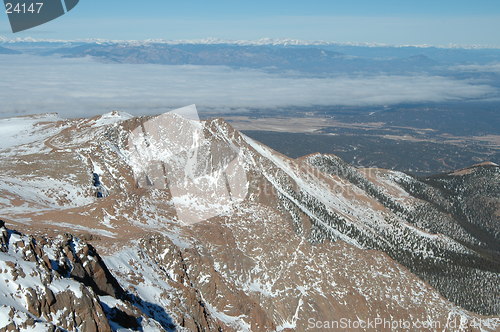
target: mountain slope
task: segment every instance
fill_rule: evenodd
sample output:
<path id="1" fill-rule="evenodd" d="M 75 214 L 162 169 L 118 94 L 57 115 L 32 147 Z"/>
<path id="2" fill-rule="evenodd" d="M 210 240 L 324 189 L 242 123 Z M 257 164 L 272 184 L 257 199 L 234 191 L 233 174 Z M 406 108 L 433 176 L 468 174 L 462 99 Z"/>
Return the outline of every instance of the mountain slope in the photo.
<path id="1" fill-rule="evenodd" d="M 15 54 L 20 54 L 21 52 L 0 46 L 0 54 L 6 54 L 10 55 Z"/>
<path id="2" fill-rule="evenodd" d="M 499 314 L 497 289 L 499 269 L 496 227 L 498 218 L 498 165 L 484 165 L 434 178 L 416 179 L 401 173 L 377 169 L 356 169 L 334 156 L 313 155 L 295 160 L 287 158 L 236 131 L 221 119 L 197 122 L 193 106 L 155 117 L 134 118 L 127 114 L 116 112 L 89 119 L 63 120 L 50 115 L 0 120 L 0 129 L 16 126 L 16 135 L 8 134 L 0 147 L 0 217 L 15 227 L 36 236 L 54 238 L 67 231 L 91 243 L 102 254 L 102 261 L 128 297 L 123 302 L 159 328 L 169 329 L 171 324 L 189 329 L 267 330 L 306 329 L 311 322 L 380 317 L 414 322 L 431 320 L 445 326 L 447 322 L 462 318 L 468 327 L 479 319 L 484 319 L 483 330 L 496 330 L 499 318 L 486 318 L 462 309 L 458 305 L 481 314 Z M 113 299 L 98 299 L 111 321 L 108 308 Z M 477 203 L 490 207 L 483 210 Z"/>
<path id="3" fill-rule="evenodd" d="M 498 210 L 500 206 L 500 196 L 497 189 L 500 183 L 500 168 L 493 164 L 475 166 L 466 171 L 427 178 L 417 179 L 398 172 L 375 169 L 366 169 L 360 172 L 333 156 L 310 156 L 307 161 L 331 174 L 337 174 L 351 181 L 395 214 L 387 219 L 387 223 L 373 225 L 379 240 L 373 241 L 374 236 L 369 236 L 365 245 L 371 248 L 382 250 L 441 291 L 443 295 L 460 305 L 474 311 L 491 314 L 499 312 L 498 294 L 499 268 L 500 259 L 498 248 Z M 353 235 L 356 239 L 364 235 Z"/>
<path id="4" fill-rule="evenodd" d="M 0 309 L 0 328 L 5 331 L 13 331 L 32 328 L 44 330 L 52 330 L 111 331 L 120 322 L 124 327 L 135 328 L 141 326 L 150 330 L 163 330 L 161 325 L 148 317 L 143 308 L 141 300 L 126 293 L 111 274 L 93 247 L 70 235 L 61 235 L 56 238 L 38 238 L 26 236 L 16 231 L 8 230 L 2 220 L 0 229 L 1 233 L 0 268 L 2 277 L 0 283 L 0 296 L 2 297 Z"/>

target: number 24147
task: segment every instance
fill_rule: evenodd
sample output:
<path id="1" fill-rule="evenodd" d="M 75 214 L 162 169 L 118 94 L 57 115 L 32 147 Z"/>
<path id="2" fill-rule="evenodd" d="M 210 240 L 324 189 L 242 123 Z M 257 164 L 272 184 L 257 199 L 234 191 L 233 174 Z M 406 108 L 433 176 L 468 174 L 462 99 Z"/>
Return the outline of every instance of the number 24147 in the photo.
<path id="1" fill-rule="evenodd" d="M 22 3 L 16 3 L 15 5 L 12 3 L 6 3 L 5 5 L 7 14 L 12 14 L 16 13 L 19 14 L 23 13 L 24 14 L 26 13 L 39 14 L 43 6 L 43 2 L 38 2 L 36 3 L 28 3 L 30 4 Z"/>

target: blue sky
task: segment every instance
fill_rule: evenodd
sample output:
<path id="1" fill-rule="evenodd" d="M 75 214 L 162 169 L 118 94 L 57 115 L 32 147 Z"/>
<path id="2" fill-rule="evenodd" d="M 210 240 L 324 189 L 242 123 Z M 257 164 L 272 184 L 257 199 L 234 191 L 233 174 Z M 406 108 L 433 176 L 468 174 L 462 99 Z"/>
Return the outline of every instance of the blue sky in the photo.
<path id="1" fill-rule="evenodd" d="M 209 37 L 227 39 L 287 38 L 344 42 L 369 42 L 393 44 L 427 44 L 436 45 L 459 44 L 476 44 L 500 46 L 500 0 L 421 0 L 417 1 L 399 0 L 357 0 L 343 1 L 327 0 L 294 1 L 270 0 L 266 1 L 216 0 L 169 1 L 161 0 L 144 1 L 92 0 L 80 0 L 80 4 L 68 14 L 43 26 L 15 35 L 10 32 L 6 15 L 0 15 L 0 35 L 7 37 L 26 37 L 60 39 L 102 38 L 109 39 L 147 39 L 152 38 L 175 39 L 200 39 Z"/>

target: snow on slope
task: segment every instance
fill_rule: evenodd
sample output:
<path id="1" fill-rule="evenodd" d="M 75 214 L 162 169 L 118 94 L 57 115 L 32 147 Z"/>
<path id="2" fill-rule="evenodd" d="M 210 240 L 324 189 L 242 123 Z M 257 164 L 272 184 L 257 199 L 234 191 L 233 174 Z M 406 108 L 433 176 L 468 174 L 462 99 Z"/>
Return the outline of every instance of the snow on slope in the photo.
<path id="1" fill-rule="evenodd" d="M 187 224 L 203 221 L 218 215 L 231 213 L 231 208 L 245 199 L 248 189 L 248 183 L 242 163 L 239 149 L 230 143 L 229 139 L 223 137 L 221 143 L 208 133 L 208 124 L 192 118 L 197 116 L 196 106 L 191 106 L 173 111 L 147 120 L 129 134 L 127 145 L 121 153 L 132 169 L 139 188 L 168 189 L 172 197 L 171 201 L 175 206 L 179 220 Z"/>
<path id="2" fill-rule="evenodd" d="M 46 127 L 42 122 L 48 122 L 60 121 L 63 120 L 56 115 L 58 114 L 43 114 L 34 116 L 13 118 L 0 119 L 0 149 L 5 149 L 16 146 L 29 143 L 46 138 L 54 134 L 56 130 L 43 131 Z"/>
<path id="3" fill-rule="evenodd" d="M 72 310 L 79 305 L 88 305 L 89 291 L 83 289 L 84 286 L 75 280 L 51 273 L 45 262 L 57 265 L 57 260 L 49 255 L 38 257 L 43 252 L 38 249 L 34 251 L 32 242 L 29 238 L 5 229 L 1 227 L 0 231 L 7 235 L 8 242 L 4 244 L 3 250 L 0 254 L 0 300 L 3 319 L 0 319 L 0 329 L 5 327 L 14 321 L 15 326 L 20 327 L 24 324 L 31 325 L 31 328 L 43 328 L 47 329 L 52 326 L 56 326 L 68 328 L 78 326 L 75 321 L 70 319 Z M 41 319 L 36 314 L 37 301 L 54 302 L 57 298 L 61 303 L 52 310 L 45 312 L 45 316 Z M 66 298 L 66 307 L 60 305 L 64 304 Z M 49 253 L 54 251 L 47 249 Z"/>
<path id="4" fill-rule="evenodd" d="M 289 159 L 236 132 L 221 120 L 202 122 L 169 114 L 154 118 L 131 118 L 127 114 L 111 113 L 101 117 L 68 121 L 63 129 L 51 136 L 43 135 L 29 143 L 46 147 L 43 153 L 15 157 L 11 152 L 20 151 L 17 145 L 0 156 L 6 156 L 0 181 L 0 212 L 15 220 L 16 212 L 26 220 L 38 220 L 26 226 L 35 228 L 40 225 L 58 231 L 84 231 L 109 253 L 104 260 L 123 287 L 144 301 L 139 307 L 146 312 L 159 312 L 156 318 L 165 326 L 181 322 L 186 329 L 203 326 L 208 330 L 219 327 L 268 331 L 293 327 L 301 330 L 309 317 L 332 319 L 333 314 L 357 315 L 382 314 L 397 316 L 406 310 L 412 318 L 428 315 L 441 319 L 457 308 L 441 298 L 438 293 L 384 254 L 361 250 L 366 245 L 336 226 L 339 221 L 329 216 L 340 216 L 348 226 L 377 241 L 377 232 L 392 233 L 400 242 L 389 243 L 397 249 L 411 250 L 431 257 L 434 253 L 404 240 L 404 229 L 418 237 L 417 245 L 443 238 L 443 246 L 447 245 L 446 237 L 433 235 L 397 219 L 398 215 L 382 205 L 360 188 L 344 178 L 320 172 L 301 162 Z M 335 235 L 332 239 L 343 239 L 334 245 L 328 241 L 311 241 L 306 235 L 317 223 Z M 388 176 L 378 181 L 403 204 L 414 201 Z M 96 198 L 92 182 L 95 172 L 109 191 L 109 196 Z M 102 297 L 107 306 L 120 305 L 116 300 Z M 457 310 L 464 317 L 475 317 L 464 310 Z M 304 232 L 298 232 L 292 225 L 300 223 Z M 95 223 L 113 231 L 97 230 Z M 269 191 L 259 191 L 260 186 L 269 186 Z M 54 212 L 39 216 L 42 209 Z M 32 166 L 23 170 L 21 161 Z M 101 234 L 113 239 L 98 239 Z"/>

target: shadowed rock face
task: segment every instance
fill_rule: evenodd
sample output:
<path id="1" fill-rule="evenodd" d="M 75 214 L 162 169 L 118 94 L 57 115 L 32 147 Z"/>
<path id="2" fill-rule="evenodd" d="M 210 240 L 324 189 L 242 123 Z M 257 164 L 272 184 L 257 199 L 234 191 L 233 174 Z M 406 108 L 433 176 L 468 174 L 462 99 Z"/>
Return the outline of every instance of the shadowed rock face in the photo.
<path id="1" fill-rule="evenodd" d="M 414 322 L 431 320 L 442 327 L 461 317 L 466 329 L 482 318 L 484 328 L 492 331 L 499 327 L 499 319 L 476 314 L 498 314 L 498 262 L 499 170 L 497 165 L 482 165 L 436 177 L 417 179 L 395 171 L 354 168 L 336 157 L 317 154 L 291 160 L 237 132 L 220 119 L 202 122 L 167 113 L 159 117 L 132 118 L 119 112 L 88 119 L 65 120 L 49 118 L 15 120 L 24 128 L 20 143 L 0 148 L 0 216 L 15 228 L 32 235 L 32 239 L 5 229 L 0 235 L 2 262 L 13 262 L 1 268 L 11 275 L 39 273 L 39 278 L 20 278 L 24 282 L 0 284 L 0 289 L 11 299 L 19 287 L 24 297 L 34 289 L 29 302 L 11 301 L 0 309 L 26 322 L 75 330 L 102 329 L 84 325 L 85 320 L 62 324 L 57 303 L 72 303 L 65 315 L 80 311 L 92 321 L 104 317 L 102 330 L 124 328 L 151 330 L 213 330 L 258 331 L 307 330 L 312 322 L 346 319 L 367 321 L 376 317 Z M 96 197 L 96 185 L 108 194 L 104 197 Z"/>

